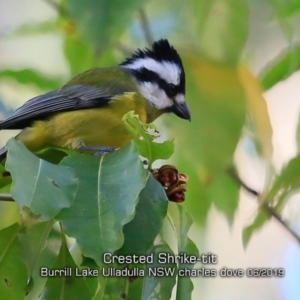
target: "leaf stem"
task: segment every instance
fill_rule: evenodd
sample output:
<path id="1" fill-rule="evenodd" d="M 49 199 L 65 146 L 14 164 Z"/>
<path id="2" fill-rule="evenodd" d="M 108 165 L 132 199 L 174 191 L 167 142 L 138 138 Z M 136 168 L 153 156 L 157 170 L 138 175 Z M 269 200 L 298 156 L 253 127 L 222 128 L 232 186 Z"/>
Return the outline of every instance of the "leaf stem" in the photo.
<path id="1" fill-rule="evenodd" d="M 275 209 L 268 202 L 270 201 L 265 200 L 260 206 L 269 216 L 273 217 L 288 231 L 297 241 L 300 245 L 300 236 L 291 228 L 289 226 L 282 218 L 279 213 L 277 213 Z M 256 197 L 260 196 L 259 192 L 251 188 L 242 181 L 235 170 L 231 167 L 228 171 L 229 176 L 238 184 L 240 185 L 247 191 Z"/>
<path id="2" fill-rule="evenodd" d="M 0 201 L 11 202 L 15 202 L 11 195 L 12 194 L 0 194 Z"/>

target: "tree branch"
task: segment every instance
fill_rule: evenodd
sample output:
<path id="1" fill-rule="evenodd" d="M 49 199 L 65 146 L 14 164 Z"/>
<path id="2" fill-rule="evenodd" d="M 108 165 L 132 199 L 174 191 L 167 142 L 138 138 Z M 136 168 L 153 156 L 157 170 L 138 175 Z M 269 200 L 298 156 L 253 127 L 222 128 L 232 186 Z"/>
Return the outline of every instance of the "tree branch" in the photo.
<path id="1" fill-rule="evenodd" d="M 234 168 L 231 168 L 227 170 L 227 172 L 229 175 L 234 181 L 240 185 L 247 191 L 253 195 L 257 197 L 259 196 L 259 193 L 255 190 L 249 187 L 241 180 L 236 171 Z"/>
<path id="2" fill-rule="evenodd" d="M 300 236 L 291 228 L 289 226 L 281 217 L 271 205 L 265 200 L 260 207 L 270 216 L 275 218 L 298 242 L 300 245 Z M 259 197 L 260 193 L 246 185 L 240 178 L 237 173 L 235 169 L 231 168 L 228 171 L 229 176 L 238 184 L 244 188 L 247 191 L 256 197 Z"/>
<path id="3" fill-rule="evenodd" d="M 0 194 L 0 201 L 11 202 L 15 202 L 11 195 L 12 194 Z"/>
<path id="4" fill-rule="evenodd" d="M 144 36 L 146 41 L 149 46 L 153 46 L 152 45 L 154 41 L 151 31 L 149 21 L 144 9 L 141 9 L 139 10 L 141 23 L 143 32 L 144 32 Z"/>
<path id="5" fill-rule="evenodd" d="M 300 238 L 298 234 L 293 230 L 289 226 L 281 217 L 275 210 L 274 207 L 270 206 L 267 202 L 264 202 L 261 207 L 266 213 L 273 217 L 289 232 L 298 242 L 300 245 Z"/>

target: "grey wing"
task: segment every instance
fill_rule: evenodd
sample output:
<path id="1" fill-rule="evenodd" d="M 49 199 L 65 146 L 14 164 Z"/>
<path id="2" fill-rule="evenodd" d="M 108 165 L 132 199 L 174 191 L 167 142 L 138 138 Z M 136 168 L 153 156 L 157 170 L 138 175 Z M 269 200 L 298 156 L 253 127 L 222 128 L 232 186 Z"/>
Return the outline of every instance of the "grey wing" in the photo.
<path id="1" fill-rule="evenodd" d="M 0 129 L 22 129 L 31 125 L 33 121 L 44 119 L 58 112 L 92 108 L 104 106 L 108 104 L 112 97 L 112 96 L 100 91 L 100 90 L 90 86 L 79 85 L 69 87 L 65 87 L 59 90 L 41 95 L 29 100 L 19 108 L 9 117 L 1 121 L 0 122 Z"/>

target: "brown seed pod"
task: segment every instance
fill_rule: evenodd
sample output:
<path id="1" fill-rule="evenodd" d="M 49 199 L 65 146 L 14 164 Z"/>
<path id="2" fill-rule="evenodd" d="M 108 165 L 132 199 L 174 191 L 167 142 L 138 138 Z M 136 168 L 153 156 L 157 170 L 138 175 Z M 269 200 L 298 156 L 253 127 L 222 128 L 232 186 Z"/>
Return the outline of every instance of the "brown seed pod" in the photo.
<path id="1" fill-rule="evenodd" d="M 159 173 L 158 169 L 152 169 L 151 172 L 155 179 L 158 180 L 159 174 Z"/>
<path id="2" fill-rule="evenodd" d="M 158 177 L 158 181 L 161 182 L 164 187 L 168 187 L 172 185 L 174 185 L 178 183 L 178 171 L 175 166 L 169 165 L 165 165 L 158 169 L 159 176 Z"/>
<path id="3" fill-rule="evenodd" d="M 167 190 L 167 195 L 169 200 L 177 203 L 181 203 L 185 201 L 185 197 L 186 187 L 182 186 L 178 186 Z"/>
<path id="4" fill-rule="evenodd" d="M 172 165 L 163 165 L 162 167 L 158 169 L 154 169 L 151 171 L 155 179 L 161 183 L 161 184 L 165 189 L 167 196 L 169 200 L 178 203 L 182 203 L 185 199 L 185 193 L 187 189 L 186 190 L 185 184 L 186 184 L 188 180 L 188 176 L 186 174 L 180 173 L 178 171 L 176 167 Z"/>
<path id="5" fill-rule="evenodd" d="M 186 174 L 180 173 L 178 177 L 179 177 L 178 184 L 186 184 L 188 180 L 188 176 Z"/>

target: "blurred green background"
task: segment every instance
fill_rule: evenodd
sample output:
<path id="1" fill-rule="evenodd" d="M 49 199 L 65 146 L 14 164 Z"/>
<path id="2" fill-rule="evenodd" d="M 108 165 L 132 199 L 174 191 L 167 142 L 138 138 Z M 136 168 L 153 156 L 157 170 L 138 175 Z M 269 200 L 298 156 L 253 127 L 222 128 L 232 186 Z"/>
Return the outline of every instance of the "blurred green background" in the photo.
<path id="1" fill-rule="evenodd" d="M 149 1 L 127 0 L 65 0 L 59 1 L 43 0 L 0 0 L 0 108 L 2 117 L 6 116 L 31 97 L 60 87 L 71 77 L 94 66 L 112 66 L 119 63 L 137 48 L 149 47 L 152 41 L 161 38 L 168 38 L 181 55 L 184 63 L 187 79 L 187 101 L 192 111 L 192 123 L 185 122 L 173 116 L 164 116 L 157 122 L 163 138 L 175 138 L 176 150 L 171 162 L 190 177 L 185 204 L 194 221 L 190 235 L 202 253 L 212 252 L 218 256 L 217 268 L 285 268 L 286 274 L 284 278 L 203 278 L 194 278 L 193 299 L 271 299 L 300 299 L 299 245 L 275 220 L 268 221 L 261 230 L 254 232 L 247 246 L 243 247 L 242 234 L 245 227 L 253 223 L 258 207 L 256 199 L 242 190 L 228 177 L 226 170 L 234 164 L 238 167 L 242 180 L 260 193 L 269 190 L 273 176 L 297 153 L 296 134 L 300 103 L 299 81 L 300 53 L 299 46 L 300 0 L 191 0 L 187 1 L 155 0 Z M 300 233 L 298 195 L 291 197 L 282 214 L 293 228 Z M 15 222 L 14 211 L 10 209 L 0 224 L 1 229 Z M 12 132 L 1 132 L 1 143 L 3 146 Z M 7 210 L 7 204 L 0 204 L 3 210 Z"/>

